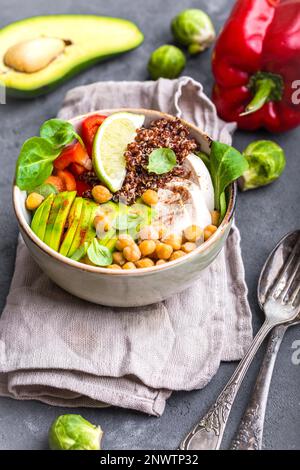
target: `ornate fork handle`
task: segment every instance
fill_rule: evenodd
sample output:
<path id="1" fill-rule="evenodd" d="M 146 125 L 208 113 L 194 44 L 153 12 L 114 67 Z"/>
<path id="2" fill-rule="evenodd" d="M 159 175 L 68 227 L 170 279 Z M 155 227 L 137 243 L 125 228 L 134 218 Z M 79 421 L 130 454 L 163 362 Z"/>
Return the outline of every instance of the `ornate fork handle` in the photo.
<path id="1" fill-rule="evenodd" d="M 209 410 L 207 414 L 202 418 L 200 422 L 185 438 L 180 445 L 180 450 L 216 450 L 220 448 L 221 443 L 229 415 L 234 401 L 241 384 L 255 355 L 263 341 L 271 330 L 275 326 L 273 322 L 266 320 L 254 339 L 248 351 L 245 356 L 239 364 L 233 375 L 217 399 L 214 405 Z"/>
<path id="2" fill-rule="evenodd" d="M 264 425 L 265 415 L 270 385 L 277 356 L 279 349 L 288 326 L 280 325 L 275 328 L 271 334 L 263 362 L 248 406 L 245 412 L 236 435 L 233 441 L 231 448 L 235 450 L 260 450 L 262 446 L 263 431 Z"/>

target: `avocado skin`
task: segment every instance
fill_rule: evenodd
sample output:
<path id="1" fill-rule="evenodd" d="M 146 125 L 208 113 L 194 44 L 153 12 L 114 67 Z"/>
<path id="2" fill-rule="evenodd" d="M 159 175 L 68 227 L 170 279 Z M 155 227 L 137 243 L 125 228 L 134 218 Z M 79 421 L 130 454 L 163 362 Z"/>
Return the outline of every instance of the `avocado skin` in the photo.
<path id="1" fill-rule="evenodd" d="M 76 190 L 71 192 L 64 192 L 62 200 L 52 229 L 50 242 L 49 246 L 56 251 L 59 251 L 59 248 L 61 241 L 67 218 L 72 206 L 72 204 L 76 196 Z"/>
<path id="2" fill-rule="evenodd" d="M 136 30 L 136 41 L 129 46 L 125 46 L 112 53 L 106 54 L 103 53 L 96 57 L 90 58 L 78 64 L 74 64 L 74 66 L 65 71 L 63 75 L 49 79 L 49 82 L 40 86 L 33 88 L 12 87 L 4 84 L 7 96 L 23 99 L 29 99 L 39 97 L 52 91 L 66 81 L 86 69 L 95 65 L 100 62 L 135 49 L 141 45 L 144 39 L 144 35 L 142 33 L 134 23 L 128 20 L 118 18 L 104 17 L 93 15 L 58 15 L 38 16 L 17 21 L 8 25 L 1 29 L 0 34 L 0 43 L 1 41 L 1 34 L 6 34 L 10 29 L 14 29 L 19 24 L 23 26 L 26 23 L 29 31 L 31 22 L 36 22 L 48 18 L 52 20 L 56 18 L 61 19 L 65 18 L 68 19 L 82 17 L 83 21 L 90 19 L 104 19 L 109 22 L 116 21 L 114 22 L 126 23 Z M 16 42 L 19 41 L 18 35 L 16 35 Z M 69 40 L 73 40 L 71 36 Z"/>
<path id="3" fill-rule="evenodd" d="M 62 243 L 59 251 L 61 255 L 67 256 L 69 250 L 72 244 L 78 225 L 79 225 L 82 212 L 83 200 L 82 198 L 76 198 L 72 206 L 68 216 L 68 228 Z"/>
<path id="4" fill-rule="evenodd" d="M 31 223 L 31 228 L 36 235 L 43 241 L 45 234 L 47 222 L 54 198 L 54 194 L 50 194 L 42 203 L 35 212 Z"/>

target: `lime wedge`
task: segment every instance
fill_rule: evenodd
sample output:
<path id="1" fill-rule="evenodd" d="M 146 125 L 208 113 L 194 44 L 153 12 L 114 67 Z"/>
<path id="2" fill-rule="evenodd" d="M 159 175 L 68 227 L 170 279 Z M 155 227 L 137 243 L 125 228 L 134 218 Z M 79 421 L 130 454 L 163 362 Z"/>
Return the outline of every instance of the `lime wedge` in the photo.
<path id="1" fill-rule="evenodd" d="M 129 143 L 133 141 L 136 135 L 136 130 L 142 126 L 144 122 L 145 116 L 126 112 L 121 112 L 113 114 L 106 118 L 98 130 L 93 145 L 93 167 L 99 179 L 105 183 L 112 192 L 118 191 L 122 186 L 126 173 L 126 168 L 124 154 Z"/>

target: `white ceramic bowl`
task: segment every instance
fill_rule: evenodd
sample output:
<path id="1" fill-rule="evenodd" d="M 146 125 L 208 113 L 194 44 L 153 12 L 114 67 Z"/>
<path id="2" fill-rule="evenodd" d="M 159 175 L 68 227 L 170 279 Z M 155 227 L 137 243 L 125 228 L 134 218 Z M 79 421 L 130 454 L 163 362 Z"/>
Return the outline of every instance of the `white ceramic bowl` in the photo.
<path id="1" fill-rule="evenodd" d="M 13 205 L 22 236 L 32 256 L 41 268 L 54 282 L 67 291 L 76 296 L 95 303 L 109 306 L 130 307 L 146 305 L 161 301 L 185 289 L 197 280 L 201 271 L 207 267 L 216 257 L 224 245 L 231 227 L 235 207 L 236 193 L 236 184 L 232 184 L 229 190 L 229 197 L 227 213 L 222 223 L 212 237 L 194 251 L 184 257 L 161 266 L 133 271 L 120 271 L 86 265 L 72 260 L 57 253 L 40 240 L 30 228 L 31 215 L 25 208 L 26 193 L 14 185 L 13 190 Z M 184 121 L 193 136 L 200 144 L 204 152 L 210 153 L 211 139 L 195 126 Z M 174 119 L 173 117 L 157 111 L 141 109 L 125 109 L 127 111 L 146 115 L 146 125 L 152 120 L 161 118 Z M 87 115 L 74 118 L 70 121 L 76 129 L 79 129 L 81 122 Z M 90 114 L 100 113 L 107 115 L 120 110 L 96 110 Z"/>

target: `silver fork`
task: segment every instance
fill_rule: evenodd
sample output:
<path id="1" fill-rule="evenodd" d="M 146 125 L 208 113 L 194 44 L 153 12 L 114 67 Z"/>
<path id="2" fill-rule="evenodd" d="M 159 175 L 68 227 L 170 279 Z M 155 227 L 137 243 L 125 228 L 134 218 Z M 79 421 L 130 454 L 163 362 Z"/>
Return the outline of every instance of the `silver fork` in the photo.
<path id="1" fill-rule="evenodd" d="M 249 402 L 231 446 L 231 449 L 238 450 L 260 450 L 262 447 L 264 424 L 270 386 L 275 365 L 278 353 L 285 334 L 289 327 L 299 325 L 300 323 L 300 313 L 295 320 L 289 323 L 275 327 L 270 336 L 263 361 Z M 274 265 L 274 260 L 278 257 L 278 264 L 282 264 L 282 259 L 288 258 L 288 253 L 283 252 L 286 244 L 280 246 L 275 254 L 272 266 L 266 265 L 268 276 L 267 283 L 261 285 L 261 291 L 258 292 L 258 297 L 262 306 L 265 301 L 268 288 L 266 287 L 275 281 L 275 274 L 272 269 Z M 295 241 L 293 234 L 290 234 L 285 242 L 291 242 L 292 247 Z"/>
<path id="2" fill-rule="evenodd" d="M 231 446 L 232 450 L 261 450 L 263 439 L 264 424 L 270 386 L 276 361 L 280 347 L 287 329 L 291 326 L 300 325 L 300 314 L 294 321 L 287 325 L 280 325 L 274 328 L 271 334 L 261 368 L 249 402 Z"/>
<path id="3" fill-rule="evenodd" d="M 231 409 L 240 386 L 256 353 L 266 336 L 276 327 L 280 325 L 287 325 L 296 319 L 300 311 L 300 281 L 299 277 L 300 269 L 300 230 L 284 237 L 271 253 L 262 271 L 259 281 L 259 299 L 260 305 L 265 314 L 265 321 L 252 343 L 247 353 L 238 366 L 230 380 L 208 412 L 180 444 L 180 450 L 200 450 L 219 449 Z M 287 259 L 279 254 L 284 252 L 289 254 Z"/>

